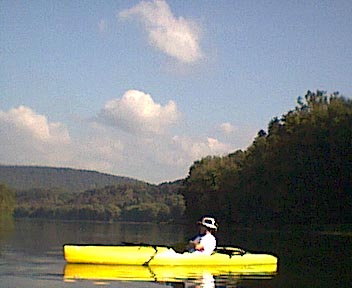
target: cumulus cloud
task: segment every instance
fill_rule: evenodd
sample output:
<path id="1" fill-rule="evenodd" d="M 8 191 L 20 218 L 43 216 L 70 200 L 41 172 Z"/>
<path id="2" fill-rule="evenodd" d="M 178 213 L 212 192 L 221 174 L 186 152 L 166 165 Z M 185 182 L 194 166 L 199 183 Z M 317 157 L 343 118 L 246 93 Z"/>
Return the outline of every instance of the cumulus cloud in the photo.
<path id="1" fill-rule="evenodd" d="M 6 132 L 7 138 L 12 134 L 20 133 L 31 136 L 32 139 L 47 143 L 60 143 L 64 144 L 69 142 L 70 138 L 68 132 L 64 126 L 60 123 L 50 123 L 45 116 L 37 114 L 29 108 L 24 106 L 19 106 L 21 107 L 10 109 L 8 113 L 0 110 L 0 122 L 1 132 L 4 133 Z"/>
<path id="2" fill-rule="evenodd" d="M 120 18 L 128 18 L 135 17 L 140 20 L 148 34 L 150 42 L 153 46 L 170 56 L 175 58 L 184 63 L 190 63 L 199 60 L 202 56 L 202 52 L 199 45 L 199 29 L 195 23 L 182 17 L 175 17 L 167 3 L 162 0 L 157 0 L 149 2 L 143 1 L 131 8 L 118 13 Z"/>
<path id="3" fill-rule="evenodd" d="M 71 166 L 92 170 L 95 170 L 108 173 L 113 173 L 114 169 L 114 165 L 120 166 L 125 161 L 123 157 L 124 149 L 124 144 L 119 138 L 114 135 L 110 134 L 102 128 L 98 128 L 93 126 L 85 126 L 86 134 L 84 135 L 79 135 L 72 148 L 73 148 L 75 152 L 72 156 L 71 160 Z"/>
<path id="4" fill-rule="evenodd" d="M 192 162 L 208 155 L 223 155 L 232 151 L 231 147 L 227 144 L 223 143 L 217 139 L 209 137 L 205 139 L 193 139 L 189 137 L 174 136 L 173 141 L 177 148 L 179 155 L 184 155 L 175 162 L 178 162 L 184 164 Z"/>
<path id="5" fill-rule="evenodd" d="M 6 164 L 29 165 L 38 165 L 89 169 L 124 176 L 128 176 L 155 183 L 168 180 L 179 179 L 186 176 L 192 163 L 208 155 L 224 155 L 234 150 L 229 145 L 215 138 L 210 137 L 178 136 L 173 136 L 169 133 L 160 133 L 178 120 L 178 112 L 175 104 L 171 101 L 163 106 L 154 102 L 151 96 L 140 91 L 134 90 L 128 90 L 121 99 L 109 100 L 98 115 L 99 123 L 90 121 L 76 123 L 76 134 L 70 135 L 65 125 L 61 123 L 50 122 L 46 116 L 37 113 L 28 107 L 22 106 L 6 111 L 0 111 L 0 137 L 1 141 L 0 158 L 0 163 Z M 130 133 L 125 133 L 121 129 L 131 132 L 138 133 L 139 137 L 135 137 Z M 120 129 L 110 129 L 111 125 Z"/>
<path id="6" fill-rule="evenodd" d="M 231 123 L 227 122 L 220 124 L 220 128 L 219 126 L 221 132 L 227 135 L 228 135 L 232 134 L 235 130 L 235 128 Z"/>
<path id="7" fill-rule="evenodd" d="M 169 137 L 166 135 L 153 135 L 153 137 L 141 138 L 142 137 L 125 139 L 129 144 L 125 146 L 124 156 L 126 160 L 122 165 L 128 162 L 123 170 L 128 171 L 127 175 L 134 175 L 139 174 L 138 179 L 148 179 L 153 182 L 160 183 L 160 181 L 173 180 L 186 177 L 193 162 L 209 155 L 224 155 L 233 151 L 230 146 L 222 142 L 217 139 L 208 137 L 202 138 L 191 136 L 179 136 Z"/>
<path id="8" fill-rule="evenodd" d="M 2 147 L 0 150 L 0 161 L 4 163 L 10 163 L 14 161 L 18 164 L 37 164 L 42 162 L 54 164 L 58 158 L 62 161 L 66 158 L 65 147 L 70 144 L 70 137 L 67 129 L 63 124 L 56 122 L 49 122 L 45 116 L 36 113 L 31 109 L 24 106 L 12 109 L 7 112 L 0 110 L 0 136 Z"/>
<path id="9" fill-rule="evenodd" d="M 115 99 L 108 101 L 98 115 L 98 121 L 101 123 L 120 128 L 126 132 L 135 133 L 151 133 L 158 134 L 163 132 L 166 128 L 175 123 L 176 123 L 179 116 L 175 102 L 170 101 L 164 106 L 154 102 L 154 101 L 150 95 L 138 90 L 127 90 L 121 99 Z"/>
<path id="10" fill-rule="evenodd" d="M 84 123 L 80 130 L 80 134 L 75 137 L 71 137 L 66 127 L 62 123 L 52 122 L 48 121 L 46 116 L 38 114 L 30 108 L 23 106 L 6 111 L 0 111 L 0 137 L 1 141 L 0 158 L 0 163 L 5 164 L 28 165 L 35 165 L 78 168 L 95 170 L 109 173 L 113 173 L 113 169 L 114 165 L 123 162 L 123 153 L 124 147 L 122 142 L 116 136 L 107 134 L 105 129 Z"/>

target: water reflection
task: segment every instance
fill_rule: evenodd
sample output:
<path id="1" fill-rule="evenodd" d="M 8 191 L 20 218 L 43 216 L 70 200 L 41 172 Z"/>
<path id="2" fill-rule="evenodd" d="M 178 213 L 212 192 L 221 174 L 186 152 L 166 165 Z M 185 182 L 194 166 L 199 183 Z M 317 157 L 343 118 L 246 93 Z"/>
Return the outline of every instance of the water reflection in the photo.
<path id="1" fill-rule="evenodd" d="M 14 232 L 14 220 L 12 216 L 8 215 L 1 214 L 1 210 L 0 212 L 0 255 L 3 246 L 12 235 Z"/>
<path id="2" fill-rule="evenodd" d="M 143 281 L 163 283 L 167 283 L 176 287 L 202 287 L 206 288 L 217 287 L 237 287 L 242 280 L 249 279 L 272 279 L 276 274 L 276 265 L 237 266 L 239 267 L 217 266 L 202 267 L 186 266 L 135 266 L 113 265 L 72 264 L 66 264 L 64 268 L 64 277 L 65 281 L 85 280 L 100 281 Z"/>
<path id="3" fill-rule="evenodd" d="M 104 282 L 109 283 L 111 287 L 152 288 L 164 286 L 156 282 L 158 274 L 155 270 L 151 275 L 147 269 L 149 281 L 133 281 L 95 280 L 81 281 L 77 272 L 76 278 L 66 278 L 67 281 L 74 281 L 74 285 L 63 281 L 68 274 L 64 275 L 65 260 L 63 256 L 62 245 L 68 243 L 85 243 L 118 244 L 124 241 L 137 243 L 141 242 L 168 245 L 182 241 L 191 235 L 195 227 L 185 227 L 178 225 L 161 225 L 130 223 L 104 223 L 68 222 L 37 220 L 14 219 L 10 218 L 0 223 L 0 287 L 34 288 L 39 287 L 65 288 L 96 287 Z M 273 252 L 279 256 L 279 274 L 257 273 L 242 271 L 224 271 L 220 274 L 214 273 L 198 275 L 178 275 L 168 278 L 174 287 L 247 287 L 273 287 L 277 288 L 286 287 L 351 287 L 352 247 L 352 224 L 342 226 L 312 227 L 308 226 L 283 228 L 279 230 L 241 229 L 237 227 L 222 227 L 218 234 L 219 242 L 244 247 L 250 251 Z M 134 271 L 137 267 L 124 269 L 124 275 Z M 97 272 L 101 271 L 100 267 Z"/>

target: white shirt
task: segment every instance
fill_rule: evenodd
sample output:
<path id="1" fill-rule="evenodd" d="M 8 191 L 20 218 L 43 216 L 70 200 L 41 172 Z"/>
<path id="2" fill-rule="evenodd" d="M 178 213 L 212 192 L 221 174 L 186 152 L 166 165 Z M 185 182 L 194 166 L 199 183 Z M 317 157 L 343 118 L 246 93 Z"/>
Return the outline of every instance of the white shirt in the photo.
<path id="1" fill-rule="evenodd" d="M 202 251 L 198 251 L 201 252 L 203 254 L 210 255 L 212 254 L 216 247 L 216 238 L 210 233 L 208 233 L 201 237 L 200 243 L 204 248 L 204 250 Z"/>

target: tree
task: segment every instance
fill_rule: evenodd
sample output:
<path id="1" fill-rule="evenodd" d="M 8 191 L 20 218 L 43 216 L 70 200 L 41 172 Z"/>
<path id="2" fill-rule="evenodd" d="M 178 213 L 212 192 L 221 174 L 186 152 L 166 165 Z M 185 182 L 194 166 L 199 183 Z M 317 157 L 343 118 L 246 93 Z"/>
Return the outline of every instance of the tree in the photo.
<path id="1" fill-rule="evenodd" d="M 290 223 L 343 223 L 352 221 L 352 144 L 352 101 L 341 96 L 336 92 L 329 95 L 324 91 L 308 92 L 304 97 L 299 97 L 295 108 L 280 117 L 275 117 L 268 123 L 268 133 L 261 129 L 249 148 L 241 154 L 235 166 L 229 159 L 231 155 L 220 157 L 207 157 L 194 163 L 185 182 L 184 193 L 186 204 L 186 215 L 193 216 L 209 212 L 220 215 L 228 221 L 251 225 L 261 223 L 281 224 Z"/>
<path id="2" fill-rule="evenodd" d="M 3 184 L 0 184 L 0 214 L 5 215 L 12 215 L 14 211 L 15 201 L 14 191 L 10 189 L 10 188 Z"/>

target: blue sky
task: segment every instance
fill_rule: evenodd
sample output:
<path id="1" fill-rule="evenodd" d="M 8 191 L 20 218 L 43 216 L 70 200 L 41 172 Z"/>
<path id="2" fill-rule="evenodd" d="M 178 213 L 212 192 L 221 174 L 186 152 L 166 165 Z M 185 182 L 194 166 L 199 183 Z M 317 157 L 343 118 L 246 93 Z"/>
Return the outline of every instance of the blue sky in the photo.
<path id="1" fill-rule="evenodd" d="M 303 96 L 307 90 L 338 91 L 346 97 L 352 96 L 352 1 L 347 1 L 164 1 L 11 1 L 1 0 L 0 5 L 0 137 L 1 141 L 0 164 L 41 165 L 87 169 L 135 178 L 153 183 L 158 183 L 186 177 L 193 162 L 209 155 L 225 155 L 238 149 L 246 149 L 260 129 L 266 129 L 270 120 L 295 108 L 297 96 Z"/>

